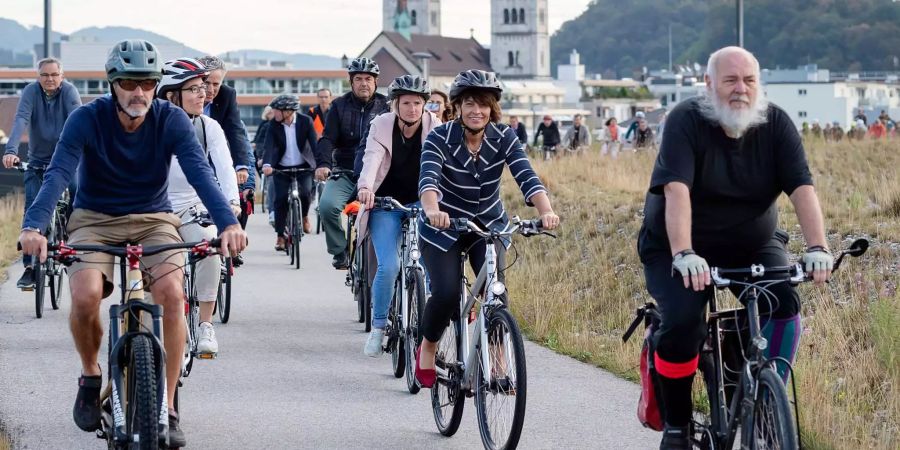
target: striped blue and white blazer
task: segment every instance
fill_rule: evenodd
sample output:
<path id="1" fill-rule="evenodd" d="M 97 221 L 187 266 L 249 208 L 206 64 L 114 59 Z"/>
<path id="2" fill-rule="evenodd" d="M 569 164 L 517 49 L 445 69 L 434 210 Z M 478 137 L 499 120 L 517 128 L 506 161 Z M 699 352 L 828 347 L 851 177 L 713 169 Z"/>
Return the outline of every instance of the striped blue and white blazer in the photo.
<path id="1" fill-rule="evenodd" d="M 531 165 L 514 130 L 504 124 L 492 123 L 487 126 L 477 163 L 465 146 L 463 129 L 456 120 L 435 127 L 427 137 L 422 150 L 419 186 L 419 196 L 430 189 L 438 193 L 440 209 L 448 213 L 451 218 L 465 218 L 480 221 L 484 226 L 496 231 L 504 231 L 510 222 L 500 198 L 500 182 L 504 167 L 508 166 L 523 194 L 527 205 L 532 206 L 531 197 L 541 192 L 547 192 Z M 439 230 L 423 222 L 420 231 L 420 237 L 425 241 L 447 252 L 459 237 L 457 233 Z"/>

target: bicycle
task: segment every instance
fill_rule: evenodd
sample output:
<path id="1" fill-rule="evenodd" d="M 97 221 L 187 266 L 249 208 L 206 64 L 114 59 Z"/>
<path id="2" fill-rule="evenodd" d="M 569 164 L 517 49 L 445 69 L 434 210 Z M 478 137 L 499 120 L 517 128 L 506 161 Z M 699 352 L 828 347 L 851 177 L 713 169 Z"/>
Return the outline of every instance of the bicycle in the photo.
<path id="1" fill-rule="evenodd" d="M 320 209 L 321 197 L 325 186 L 325 182 L 316 180 L 314 185 L 315 191 L 315 197 L 316 201 L 315 206 L 316 221 L 315 234 L 320 234 L 323 229 L 323 222 L 321 213 Z"/>
<path id="2" fill-rule="evenodd" d="M 789 374 L 793 371 L 790 361 L 782 357 L 766 358 L 764 352 L 768 344 L 760 330 L 759 299 L 774 300 L 768 288 L 778 283 L 789 283 L 794 286 L 813 280 L 804 271 L 800 263 L 786 266 L 773 266 L 753 265 L 748 268 L 728 269 L 714 267 L 710 269 L 715 289 L 708 305 L 708 337 L 700 352 L 699 369 L 702 375 L 710 405 L 710 415 L 692 423 L 692 442 L 702 450 L 731 449 L 741 426 L 741 448 L 748 449 L 768 448 L 789 449 L 801 448 L 796 388 L 792 376 L 793 413 L 782 378 L 775 369 L 776 363 L 785 367 Z M 741 291 L 738 298 L 745 307 L 719 311 L 717 304 L 717 290 L 735 288 Z M 622 337 L 626 342 L 642 320 L 647 322 L 659 313 L 651 302 L 638 309 L 636 318 Z M 848 249 L 841 252 L 835 261 L 832 272 L 836 272 L 845 256 L 860 257 L 868 248 L 868 240 L 858 239 Z M 723 354 L 723 348 L 728 351 L 727 333 L 733 331 L 737 336 L 739 352 L 734 355 Z M 738 361 L 739 368 L 729 367 L 729 355 Z"/>
<path id="3" fill-rule="evenodd" d="M 503 281 L 505 243 L 515 234 L 529 237 L 543 234 L 556 237 L 542 229 L 541 219 L 522 221 L 514 217 L 506 231 L 486 231 L 466 219 L 450 219 L 450 230 L 461 233 L 473 233 L 486 241 L 485 262 L 472 285 L 462 270 L 460 307 L 438 344 L 435 366 L 437 379 L 431 391 L 432 410 L 439 432 L 445 436 L 453 436 L 457 431 L 461 421 L 465 397 L 474 397 L 481 439 L 485 449 L 512 449 L 517 447 L 524 422 L 527 388 L 527 378 L 524 345 L 519 327 L 508 309 L 508 292 Z M 502 411 L 511 405 L 511 411 Z M 465 252 L 461 264 L 465 264 Z"/>
<path id="4" fill-rule="evenodd" d="M 552 158 L 557 158 L 557 146 L 553 145 L 542 145 L 543 159 L 544 161 L 548 161 Z"/>
<path id="5" fill-rule="evenodd" d="M 402 236 L 399 251 L 402 268 L 396 279 L 394 293 L 389 310 L 388 323 L 385 332 L 387 339 L 384 350 L 391 353 L 393 374 L 397 379 L 406 376 L 407 390 L 412 394 L 418 393 L 420 388 L 415 379 L 415 355 L 421 340 L 420 334 L 421 316 L 426 301 L 424 268 L 420 263 L 420 253 L 418 243 L 418 219 L 423 211 L 420 206 L 407 207 L 390 197 L 375 197 L 375 207 L 389 211 L 396 209 L 407 214 L 401 229 Z"/>
<path id="6" fill-rule="evenodd" d="M 299 247 L 304 233 L 302 223 L 302 210 L 298 178 L 300 174 L 314 172 L 316 169 L 306 168 L 289 168 L 287 169 L 273 169 L 273 172 L 288 175 L 291 179 L 288 202 L 288 214 L 286 226 L 284 233 L 286 238 L 285 247 L 285 251 L 290 258 L 290 264 L 294 265 L 296 270 L 300 268 L 300 260 Z"/>
<path id="7" fill-rule="evenodd" d="M 79 261 L 78 255 L 93 252 L 107 253 L 120 259 L 122 295 L 119 303 L 110 306 L 110 320 L 108 344 L 109 351 L 107 377 L 107 388 L 101 396 L 101 427 L 97 432 L 97 437 L 106 440 L 109 449 L 131 449 L 154 450 L 168 448 L 168 407 L 166 398 L 165 351 L 161 343 L 163 306 L 147 303 L 145 299 L 141 258 L 172 250 L 188 250 L 193 257 L 201 258 L 217 254 L 215 250 L 220 244 L 218 238 L 211 241 L 144 246 L 127 244 L 123 246 L 48 244 L 48 257 L 66 266 Z M 176 390 L 174 409 L 178 411 L 178 394 Z"/>
<path id="8" fill-rule="evenodd" d="M 66 268 L 54 260 L 48 258 L 43 264 L 33 259 L 32 266 L 35 287 L 23 289 L 25 291 L 35 291 L 35 310 L 37 318 L 42 318 L 46 294 L 46 290 L 49 289 L 51 307 L 54 311 L 59 309 L 62 293 L 62 288 L 67 272 Z M 66 190 L 58 201 L 52 215 L 49 227 L 44 233 L 48 241 L 48 245 L 67 241 L 67 219 L 69 208 L 68 190 Z M 13 167 L 24 174 L 29 168 L 28 162 L 19 162 Z M 43 172 L 44 168 L 32 166 L 34 170 Z"/>
<path id="9" fill-rule="evenodd" d="M 348 244 L 349 259 L 350 263 L 347 269 L 345 285 L 351 288 L 354 299 L 357 303 L 358 323 L 364 323 L 366 333 L 371 331 L 371 302 L 370 279 L 368 275 L 370 271 L 368 254 L 368 246 L 367 237 L 363 236 L 363 242 L 359 243 L 360 237 L 355 228 L 357 217 L 364 211 L 364 207 L 360 207 L 357 211 L 351 211 L 349 206 L 344 210 L 348 218 L 347 227 L 345 231 L 345 237 Z"/>

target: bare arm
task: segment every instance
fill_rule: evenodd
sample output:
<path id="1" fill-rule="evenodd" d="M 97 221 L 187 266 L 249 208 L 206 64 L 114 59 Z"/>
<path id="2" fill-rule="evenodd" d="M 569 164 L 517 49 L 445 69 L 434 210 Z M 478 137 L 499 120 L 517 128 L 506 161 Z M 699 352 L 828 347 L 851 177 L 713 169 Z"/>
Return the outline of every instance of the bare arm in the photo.
<path id="1" fill-rule="evenodd" d="M 824 221 L 821 209 L 817 195 L 813 186 L 809 185 L 804 185 L 796 188 L 790 196 L 792 202 L 796 212 L 798 219 L 800 225 L 806 241 L 807 247 L 820 246 L 828 248 L 825 232 Z"/>
<path id="2" fill-rule="evenodd" d="M 665 217 L 667 234 L 670 242 L 670 250 L 673 255 L 683 250 L 692 249 L 691 228 L 692 225 L 691 220 L 692 214 L 690 196 L 689 190 L 686 184 L 679 182 L 670 182 L 664 186 L 664 193 L 666 200 Z"/>

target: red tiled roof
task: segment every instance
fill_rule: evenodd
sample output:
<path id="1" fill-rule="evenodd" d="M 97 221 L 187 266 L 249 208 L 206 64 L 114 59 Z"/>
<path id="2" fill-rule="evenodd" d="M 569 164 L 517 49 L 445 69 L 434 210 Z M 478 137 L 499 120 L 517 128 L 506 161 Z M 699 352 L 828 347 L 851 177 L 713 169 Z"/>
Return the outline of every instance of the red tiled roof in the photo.
<path id="1" fill-rule="evenodd" d="M 433 57 L 429 60 L 429 71 L 431 76 L 453 76 L 461 71 L 470 69 L 491 70 L 490 64 L 489 51 L 483 47 L 474 39 L 455 38 L 431 35 L 412 34 L 410 40 L 406 40 L 401 34 L 394 32 L 384 32 L 382 33 L 418 67 L 419 61 L 411 55 L 418 52 L 426 52 L 431 53 Z"/>
<path id="2" fill-rule="evenodd" d="M 381 71 L 379 78 L 385 83 L 389 83 L 396 78 L 407 74 L 407 71 L 402 66 L 386 49 L 382 48 L 375 54 L 373 58 L 379 65 Z"/>

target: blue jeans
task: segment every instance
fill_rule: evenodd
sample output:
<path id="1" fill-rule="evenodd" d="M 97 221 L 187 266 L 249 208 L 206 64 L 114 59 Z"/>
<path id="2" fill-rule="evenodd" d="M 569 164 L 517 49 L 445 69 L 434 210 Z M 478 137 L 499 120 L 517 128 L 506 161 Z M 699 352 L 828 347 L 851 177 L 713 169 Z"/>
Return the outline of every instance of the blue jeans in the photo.
<path id="1" fill-rule="evenodd" d="M 400 251 L 402 224 L 407 214 L 401 211 L 387 211 L 378 209 L 371 211 L 368 225 L 371 239 L 377 259 L 377 268 L 372 287 L 373 315 L 372 328 L 385 328 L 391 301 L 394 294 L 395 282 L 401 269 Z"/>
<path id="2" fill-rule="evenodd" d="M 42 168 L 29 167 L 24 174 L 25 202 L 24 207 L 25 213 L 34 201 L 38 194 L 42 185 L 45 170 Z M 70 202 L 74 202 L 74 198 L 76 193 L 77 183 L 74 176 L 69 186 L 70 196 Z M 23 255 L 22 261 L 24 266 L 28 267 L 32 266 L 32 257 L 29 255 Z"/>

